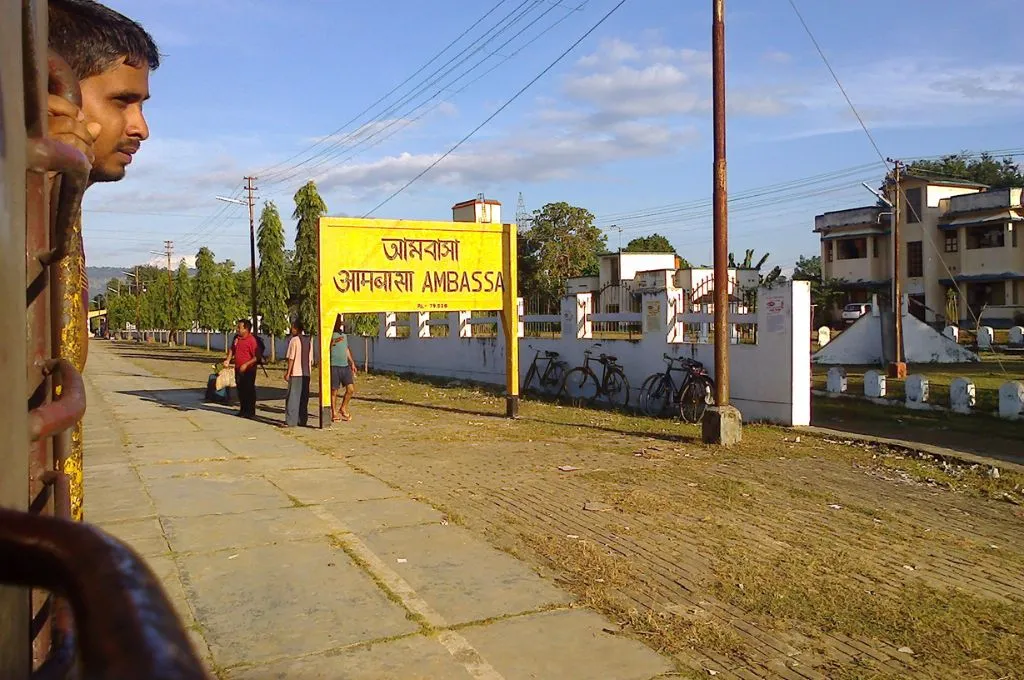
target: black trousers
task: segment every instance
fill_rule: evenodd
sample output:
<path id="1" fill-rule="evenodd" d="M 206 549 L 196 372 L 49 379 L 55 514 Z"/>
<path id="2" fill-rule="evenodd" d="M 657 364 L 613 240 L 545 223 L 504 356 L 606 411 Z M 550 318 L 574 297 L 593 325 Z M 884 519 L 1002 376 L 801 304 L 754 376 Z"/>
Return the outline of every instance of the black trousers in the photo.
<path id="1" fill-rule="evenodd" d="M 236 384 L 240 405 L 240 411 L 243 416 L 256 416 L 256 388 L 255 384 L 257 371 L 254 366 L 247 371 L 243 372 L 235 368 L 235 374 Z"/>

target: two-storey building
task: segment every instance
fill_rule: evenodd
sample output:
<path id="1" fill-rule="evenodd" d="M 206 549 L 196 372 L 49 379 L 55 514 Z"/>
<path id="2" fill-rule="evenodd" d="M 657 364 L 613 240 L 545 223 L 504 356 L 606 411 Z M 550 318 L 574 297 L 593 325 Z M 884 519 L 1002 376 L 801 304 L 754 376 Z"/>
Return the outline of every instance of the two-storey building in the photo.
<path id="1" fill-rule="evenodd" d="M 948 289 L 957 294 L 961 319 L 972 321 L 980 316 L 987 325 L 1009 326 L 1024 310 L 1024 240 L 1017 234 L 1024 225 L 1024 189 L 1017 187 L 954 196 L 940 201 L 938 227 L 941 234 L 941 255 L 944 266 L 936 283 L 943 297 Z"/>
<path id="2" fill-rule="evenodd" d="M 900 228 L 901 286 L 909 301 L 908 311 L 926 322 L 973 323 L 980 310 L 985 307 L 985 321 L 995 325 L 1007 325 L 1024 306 L 1024 256 L 1016 247 L 1015 225 L 1024 218 L 1020 188 L 988 190 L 985 185 L 952 179 L 907 175 L 901 178 Z M 820 234 L 823 277 L 839 280 L 849 295 L 844 302 L 866 302 L 874 292 L 890 300 L 894 267 L 893 256 L 892 208 L 878 205 L 824 213 L 815 217 L 815 232 Z M 947 319 L 947 296 L 951 290 L 958 296 L 958 319 Z"/>

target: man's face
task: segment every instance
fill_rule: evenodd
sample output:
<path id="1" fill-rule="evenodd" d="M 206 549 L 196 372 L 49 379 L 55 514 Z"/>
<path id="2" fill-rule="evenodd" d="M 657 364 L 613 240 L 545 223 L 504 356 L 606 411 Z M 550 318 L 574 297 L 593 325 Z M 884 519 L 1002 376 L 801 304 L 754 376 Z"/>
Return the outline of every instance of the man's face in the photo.
<path id="1" fill-rule="evenodd" d="M 149 137 L 149 130 L 143 114 L 143 104 L 149 97 L 149 65 L 136 68 L 120 61 L 101 74 L 83 79 L 81 85 L 84 112 L 88 121 L 100 123 L 102 128 L 94 143 L 95 158 L 90 176 L 90 182 L 105 182 L 118 181 L 124 177 L 127 164 L 131 163 L 133 154 L 138 151 L 140 144 Z"/>
<path id="2" fill-rule="evenodd" d="M 238 323 L 237 326 L 237 330 L 238 334 L 244 337 L 247 335 L 248 331 L 243 323 Z"/>

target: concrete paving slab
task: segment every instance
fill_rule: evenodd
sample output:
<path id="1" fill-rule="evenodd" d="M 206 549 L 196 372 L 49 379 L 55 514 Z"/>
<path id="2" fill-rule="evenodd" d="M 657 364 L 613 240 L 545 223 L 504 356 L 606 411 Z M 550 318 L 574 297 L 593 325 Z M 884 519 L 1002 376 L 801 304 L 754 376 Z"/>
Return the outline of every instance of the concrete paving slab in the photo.
<path id="1" fill-rule="evenodd" d="M 157 510 L 140 482 L 118 488 L 114 485 L 91 482 L 87 477 L 85 481 L 83 494 L 86 500 L 84 512 L 86 521 L 99 524 L 141 519 L 155 516 Z"/>
<path id="2" fill-rule="evenodd" d="M 410 637 L 359 648 L 270 664 L 265 666 L 229 671 L 225 676 L 231 680 L 336 680 L 341 677 L 347 680 L 470 680 L 474 677 L 435 639 L 418 636 Z"/>
<path id="3" fill-rule="evenodd" d="M 548 612 L 498 621 L 485 626 L 464 628 L 460 632 L 481 655 L 507 680 L 533 680 L 539 678 L 566 680 L 647 680 L 673 669 L 667 660 L 641 643 L 627 638 L 606 633 L 601 630 L 609 624 L 602 617 L 588 610 L 569 610 Z"/>
<path id="4" fill-rule="evenodd" d="M 195 621 L 179 576 L 178 566 L 170 556 L 155 556 L 146 559 L 146 564 L 160 581 L 167 596 L 185 627 L 192 626 Z"/>
<path id="5" fill-rule="evenodd" d="M 289 507 L 291 503 L 287 496 L 265 480 L 251 477 L 223 475 L 212 475 L 208 477 L 169 478 L 154 480 L 150 483 L 150 489 L 157 512 L 162 516 L 170 517 L 191 516 L 244 512 L 259 509 Z"/>
<path id="6" fill-rule="evenodd" d="M 307 508 L 292 507 L 280 509 L 260 510 L 236 514 L 195 517 L 169 517 L 162 520 L 169 542 L 175 552 L 205 552 L 287 542 L 327 536 L 329 528 Z"/>
<path id="7" fill-rule="evenodd" d="M 138 469 L 140 476 L 149 483 L 155 480 L 194 477 L 261 477 L 264 470 L 250 459 L 233 458 L 235 459 L 205 459 L 200 462 L 184 461 L 157 461 L 139 464 Z"/>
<path id="8" fill-rule="evenodd" d="M 364 540 L 371 550 L 408 582 L 412 588 L 450 624 L 459 624 L 534 610 L 551 605 L 571 602 L 567 594 L 545 581 L 523 563 L 487 545 L 460 527 L 437 524 L 393 529 L 369 534 Z"/>
<path id="9" fill-rule="evenodd" d="M 102 529 L 128 545 L 144 558 L 167 554 L 169 550 L 168 544 L 163 534 L 163 530 L 158 519 L 154 517 L 150 518 L 113 523 L 104 523 Z"/>
<path id="10" fill-rule="evenodd" d="M 357 501 L 386 498 L 405 497 L 403 493 L 392 488 L 370 476 L 355 472 L 339 464 L 327 462 L 323 468 L 315 469 L 283 470 L 267 475 L 273 482 L 303 503 L 325 503 L 337 501 Z"/>
<path id="11" fill-rule="evenodd" d="M 187 437 L 179 439 L 163 436 L 157 440 L 146 440 L 142 441 L 132 438 L 128 451 L 133 459 L 146 462 L 199 460 L 221 458 L 229 458 L 236 455 L 206 437 L 198 438 Z"/>
<path id="12" fill-rule="evenodd" d="M 232 555 L 222 552 L 181 557 L 185 587 L 196 609 L 197 619 L 203 627 L 215 661 L 222 666 L 314 653 L 346 645 L 414 632 L 419 627 L 406 617 L 406 611 L 387 599 L 370 578 L 341 551 L 321 541 L 243 549 Z"/>
<path id="13" fill-rule="evenodd" d="M 424 503 L 407 498 L 380 499 L 332 503 L 325 504 L 324 508 L 333 515 L 352 532 L 358 535 L 364 535 L 378 530 L 434 523 L 440 523 L 443 514 Z"/>

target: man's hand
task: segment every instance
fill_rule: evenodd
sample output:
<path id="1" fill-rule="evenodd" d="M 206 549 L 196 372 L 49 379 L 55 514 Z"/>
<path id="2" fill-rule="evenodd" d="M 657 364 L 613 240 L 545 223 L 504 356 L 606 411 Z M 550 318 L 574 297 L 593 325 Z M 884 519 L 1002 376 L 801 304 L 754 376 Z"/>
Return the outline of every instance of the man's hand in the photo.
<path id="1" fill-rule="evenodd" d="M 79 108 L 62 97 L 50 94 L 47 101 L 48 109 L 48 130 L 49 136 L 75 147 L 86 155 L 91 164 L 94 160 L 93 145 L 103 126 L 95 122 L 87 122 L 84 112 Z"/>
<path id="2" fill-rule="evenodd" d="M 354 378 L 357 374 L 357 367 L 355 363 L 354 362 L 349 364 L 353 376 Z"/>
<path id="3" fill-rule="evenodd" d="M 230 366 L 230 362 L 228 358 L 224 358 L 226 359 L 222 362 L 224 367 L 227 368 Z"/>

